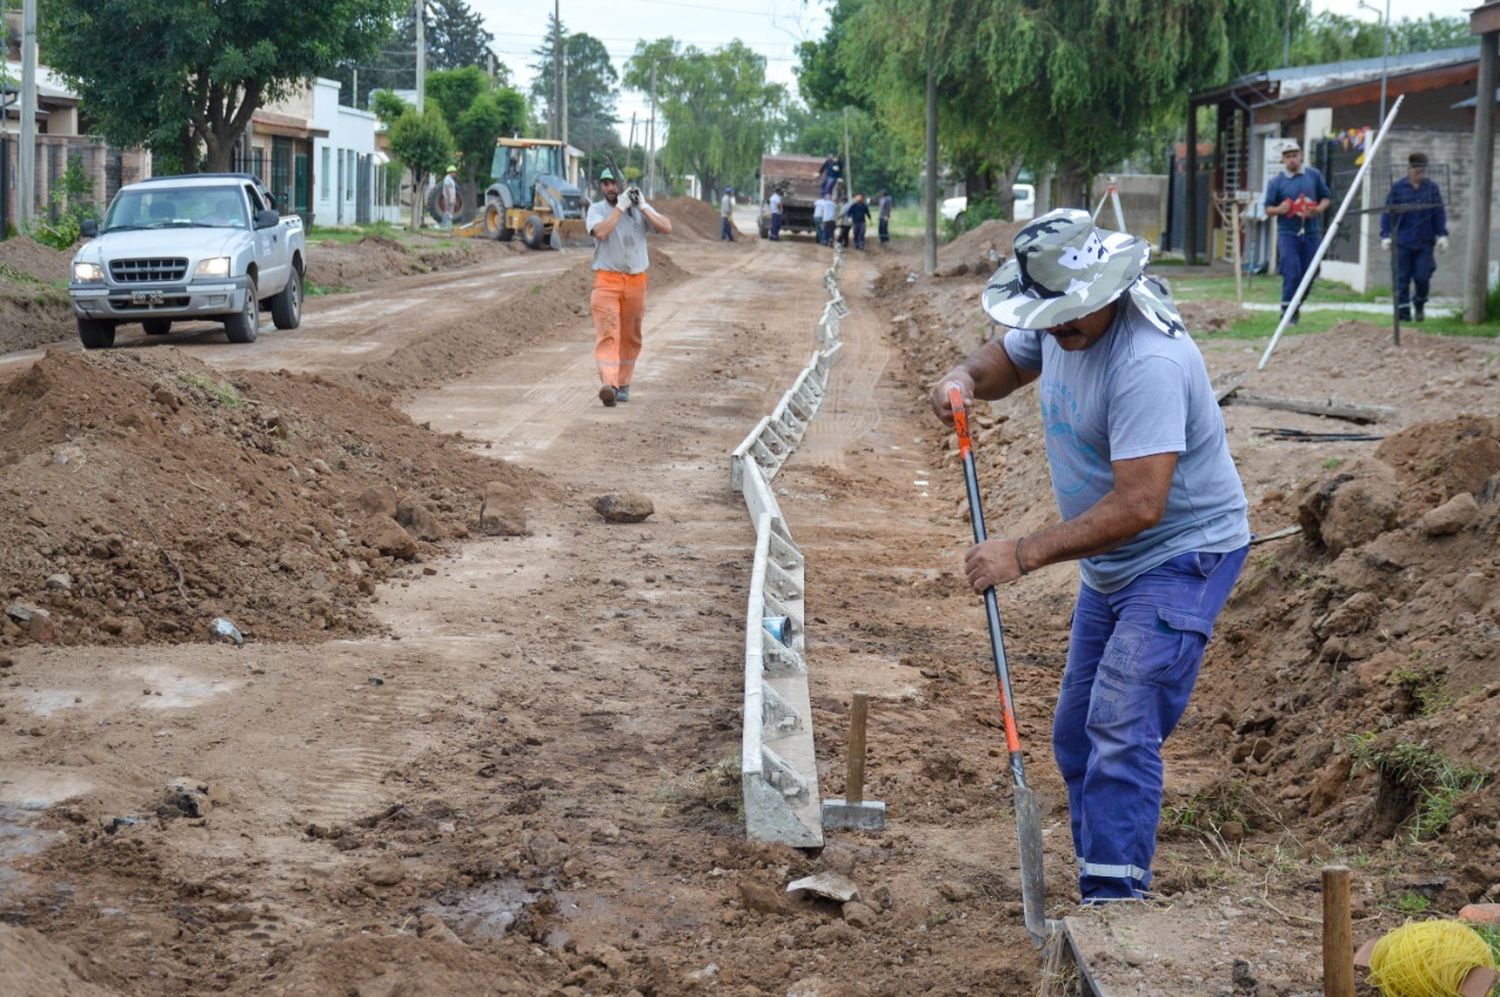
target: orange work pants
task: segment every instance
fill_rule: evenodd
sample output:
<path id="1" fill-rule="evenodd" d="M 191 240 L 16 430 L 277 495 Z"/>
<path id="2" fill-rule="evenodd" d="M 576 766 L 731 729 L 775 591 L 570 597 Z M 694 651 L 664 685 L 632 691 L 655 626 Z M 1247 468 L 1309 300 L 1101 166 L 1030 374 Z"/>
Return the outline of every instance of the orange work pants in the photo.
<path id="1" fill-rule="evenodd" d="M 647 273 L 633 275 L 597 269 L 591 297 L 591 306 L 596 332 L 595 356 L 601 382 L 612 387 L 630 386 L 636 360 L 642 347 L 642 329 L 647 283 Z"/>

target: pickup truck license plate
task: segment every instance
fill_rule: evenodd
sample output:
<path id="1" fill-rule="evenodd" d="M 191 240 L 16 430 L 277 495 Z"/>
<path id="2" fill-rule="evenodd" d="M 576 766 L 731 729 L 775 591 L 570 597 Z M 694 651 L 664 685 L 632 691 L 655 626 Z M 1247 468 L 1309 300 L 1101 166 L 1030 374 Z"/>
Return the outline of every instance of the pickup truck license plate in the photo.
<path id="1" fill-rule="evenodd" d="M 162 304 L 164 300 L 163 292 L 159 291 L 133 291 L 131 294 L 131 300 L 132 304 L 154 306 Z"/>

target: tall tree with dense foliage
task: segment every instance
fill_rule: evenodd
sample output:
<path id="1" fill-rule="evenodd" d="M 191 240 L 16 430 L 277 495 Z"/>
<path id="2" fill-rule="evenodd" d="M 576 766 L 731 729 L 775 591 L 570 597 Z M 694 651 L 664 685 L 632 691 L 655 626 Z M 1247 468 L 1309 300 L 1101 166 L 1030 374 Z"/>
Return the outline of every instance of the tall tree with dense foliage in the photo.
<path id="1" fill-rule="evenodd" d="M 1384 51 L 1385 41 L 1382 23 L 1369 17 L 1352 17 L 1326 11 L 1313 14 L 1303 9 L 1301 18 L 1294 18 L 1290 49 L 1290 65 L 1300 66 L 1380 57 Z M 1469 30 L 1467 17 L 1429 15 L 1424 18 L 1395 21 L 1390 26 L 1390 54 L 1394 55 L 1476 45 L 1476 40 Z"/>
<path id="2" fill-rule="evenodd" d="M 426 67 L 429 72 L 474 66 L 489 72 L 493 66 L 496 81 L 504 86 L 510 82 L 510 69 L 492 55 L 493 34 L 485 29 L 483 17 L 463 0 L 426 0 L 425 38 L 427 51 Z M 388 35 L 373 54 L 365 58 L 345 58 L 332 76 L 344 86 L 340 96 L 356 107 L 367 107 L 372 92 L 379 90 L 415 89 L 415 16 L 413 3 L 404 0 L 399 11 L 390 21 Z"/>
<path id="3" fill-rule="evenodd" d="M 619 77 L 606 47 L 599 39 L 586 33 L 570 33 L 564 24 L 560 30 L 567 88 L 569 143 L 587 152 L 620 146 L 614 127 L 620 121 L 615 111 L 619 90 Z M 530 96 L 541 117 L 557 128 L 555 103 L 556 61 L 554 57 L 554 21 L 549 14 L 547 34 L 533 53 L 537 58 Z"/>
<path id="4" fill-rule="evenodd" d="M 660 151 L 662 165 L 671 174 L 693 174 L 701 182 L 703 198 L 709 199 L 725 185 L 748 185 L 775 136 L 778 112 L 786 100 L 785 87 L 766 81 L 766 59 L 738 40 L 709 53 L 666 37 L 649 43 L 641 42 L 626 66 L 625 85 L 646 93 L 650 88 L 653 62 L 657 72 L 658 111 L 667 137 Z"/>
<path id="5" fill-rule="evenodd" d="M 53 0 L 41 5 L 43 44 L 52 68 L 79 93 L 97 132 L 119 146 L 149 145 L 182 170 L 230 170 L 235 147 L 256 110 L 280 98 L 311 77 L 329 74 L 341 60 L 367 58 L 381 43 L 400 0 L 247 0 L 237 3 L 172 0 Z"/>

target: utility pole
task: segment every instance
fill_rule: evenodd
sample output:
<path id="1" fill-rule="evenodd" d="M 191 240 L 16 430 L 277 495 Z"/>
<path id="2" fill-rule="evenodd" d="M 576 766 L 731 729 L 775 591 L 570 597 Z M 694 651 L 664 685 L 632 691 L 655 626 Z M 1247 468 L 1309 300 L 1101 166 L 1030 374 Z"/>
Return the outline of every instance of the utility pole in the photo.
<path id="1" fill-rule="evenodd" d="M 1480 55 L 1476 92 L 1476 115 L 1473 133 L 1475 170 L 1468 217 L 1469 233 L 1464 283 L 1464 320 L 1475 325 L 1486 320 L 1486 303 L 1488 288 L 1488 241 L 1491 228 L 1491 203 L 1494 181 L 1494 117 L 1491 105 L 1496 91 L 1500 59 L 1500 19 L 1494 18 L 1493 11 L 1481 8 L 1471 13 L 1471 32 L 1479 35 Z M 1480 13 L 1487 15 L 1482 25 Z M 1481 33 L 1481 26 L 1489 29 Z"/>
<path id="2" fill-rule="evenodd" d="M 352 83 L 351 106 L 357 109 L 360 107 L 358 82 L 358 67 L 352 67 Z"/>
<path id="3" fill-rule="evenodd" d="M 654 186 L 656 167 L 656 145 L 655 128 L 657 112 L 656 98 L 657 94 L 657 63 L 654 59 L 652 64 L 651 83 L 651 114 L 648 132 L 648 153 L 647 196 L 654 198 L 656 193 Z"/>
<path id="4" fill-rule="evenodd" d="M 568 61 L 564 50 L 561 65 L 561 89 L 562 97 L 560 106 L 561 112 L 561 138 L 565 146 L 569 143 L 569 136 L 570 114 L 568 92 Z"/>
<path id="5" fill-rule="evenodd" d="M 926 46 L 926 115 L 925 149 L 926 157 L 925 200 L 924 206 L 925 222 L 924 257 L 926 274 L 930 276 L 936 273 L 937 265 L 937 170 L 938 143 L 937 138 L 938 123 L 936 78 L 934 54 L 934 19 L 933 0 L 928 0 L 928 18 Z"/>
<path id="6" fill-rule="evenodd" d="M 24 0 L 22 30 L 22 89 L 19 158 L 19 203 L 18 220 L 23 231 L 29 228 L 33 220 L 36 189 L 35 166 L 37 97 L 36 79 L 37 57 L 36 44 L 37 0 Z"/>
<path id="7" fill-rule="evenodd" d="M 554 82 L 553 95 L 552 138 L 560 138 L 563 126 L 563 79 L 562 46 L 560 28 L 560 0 L 554 0 Z"/>
<path id="8" fill-rule="evenodd" d="M 846 105 L 843 110 L 844 152 L 844 170 L 846 187 L 845 192 L 847 201 L 852 201 L 854 190 L 854 177 L 852 167 L 852 160 L 848 119 L 849 109 Z"/>
<path id="9" fill-rule="evenodd" d="M 426 61 L 425 42 L 425 0 L 414 0 L 416 59 L 416 110 L 421 114 L 424 109 L 425 87 L 425 65 Z"/>

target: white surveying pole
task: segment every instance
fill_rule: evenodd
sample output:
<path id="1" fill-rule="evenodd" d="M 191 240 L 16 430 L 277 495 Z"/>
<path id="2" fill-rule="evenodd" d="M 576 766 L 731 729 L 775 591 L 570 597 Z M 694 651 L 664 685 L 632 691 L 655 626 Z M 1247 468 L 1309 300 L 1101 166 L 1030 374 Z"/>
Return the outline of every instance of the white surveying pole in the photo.
<path id="1" fill-rule="evenodd" d="M 426 61 L 425 44 L 425 0 L 414 0 L 415 16 L 415 35 L 416 57 L 415 71 L 416 109 L 420 114 L 424 109 L 425 87 L 425 65 Z"/>
<path id="2" fill-rule="evenodd" d="M 36 126 L 37 102 L 36 74 L 37 64 L 36 31 L 37 15 L 36 0 L 24 0 L 22 27 L 22 82 L 19 160 L 19 224 L 23 231 L 29 229 L 34 218 Z"/>

